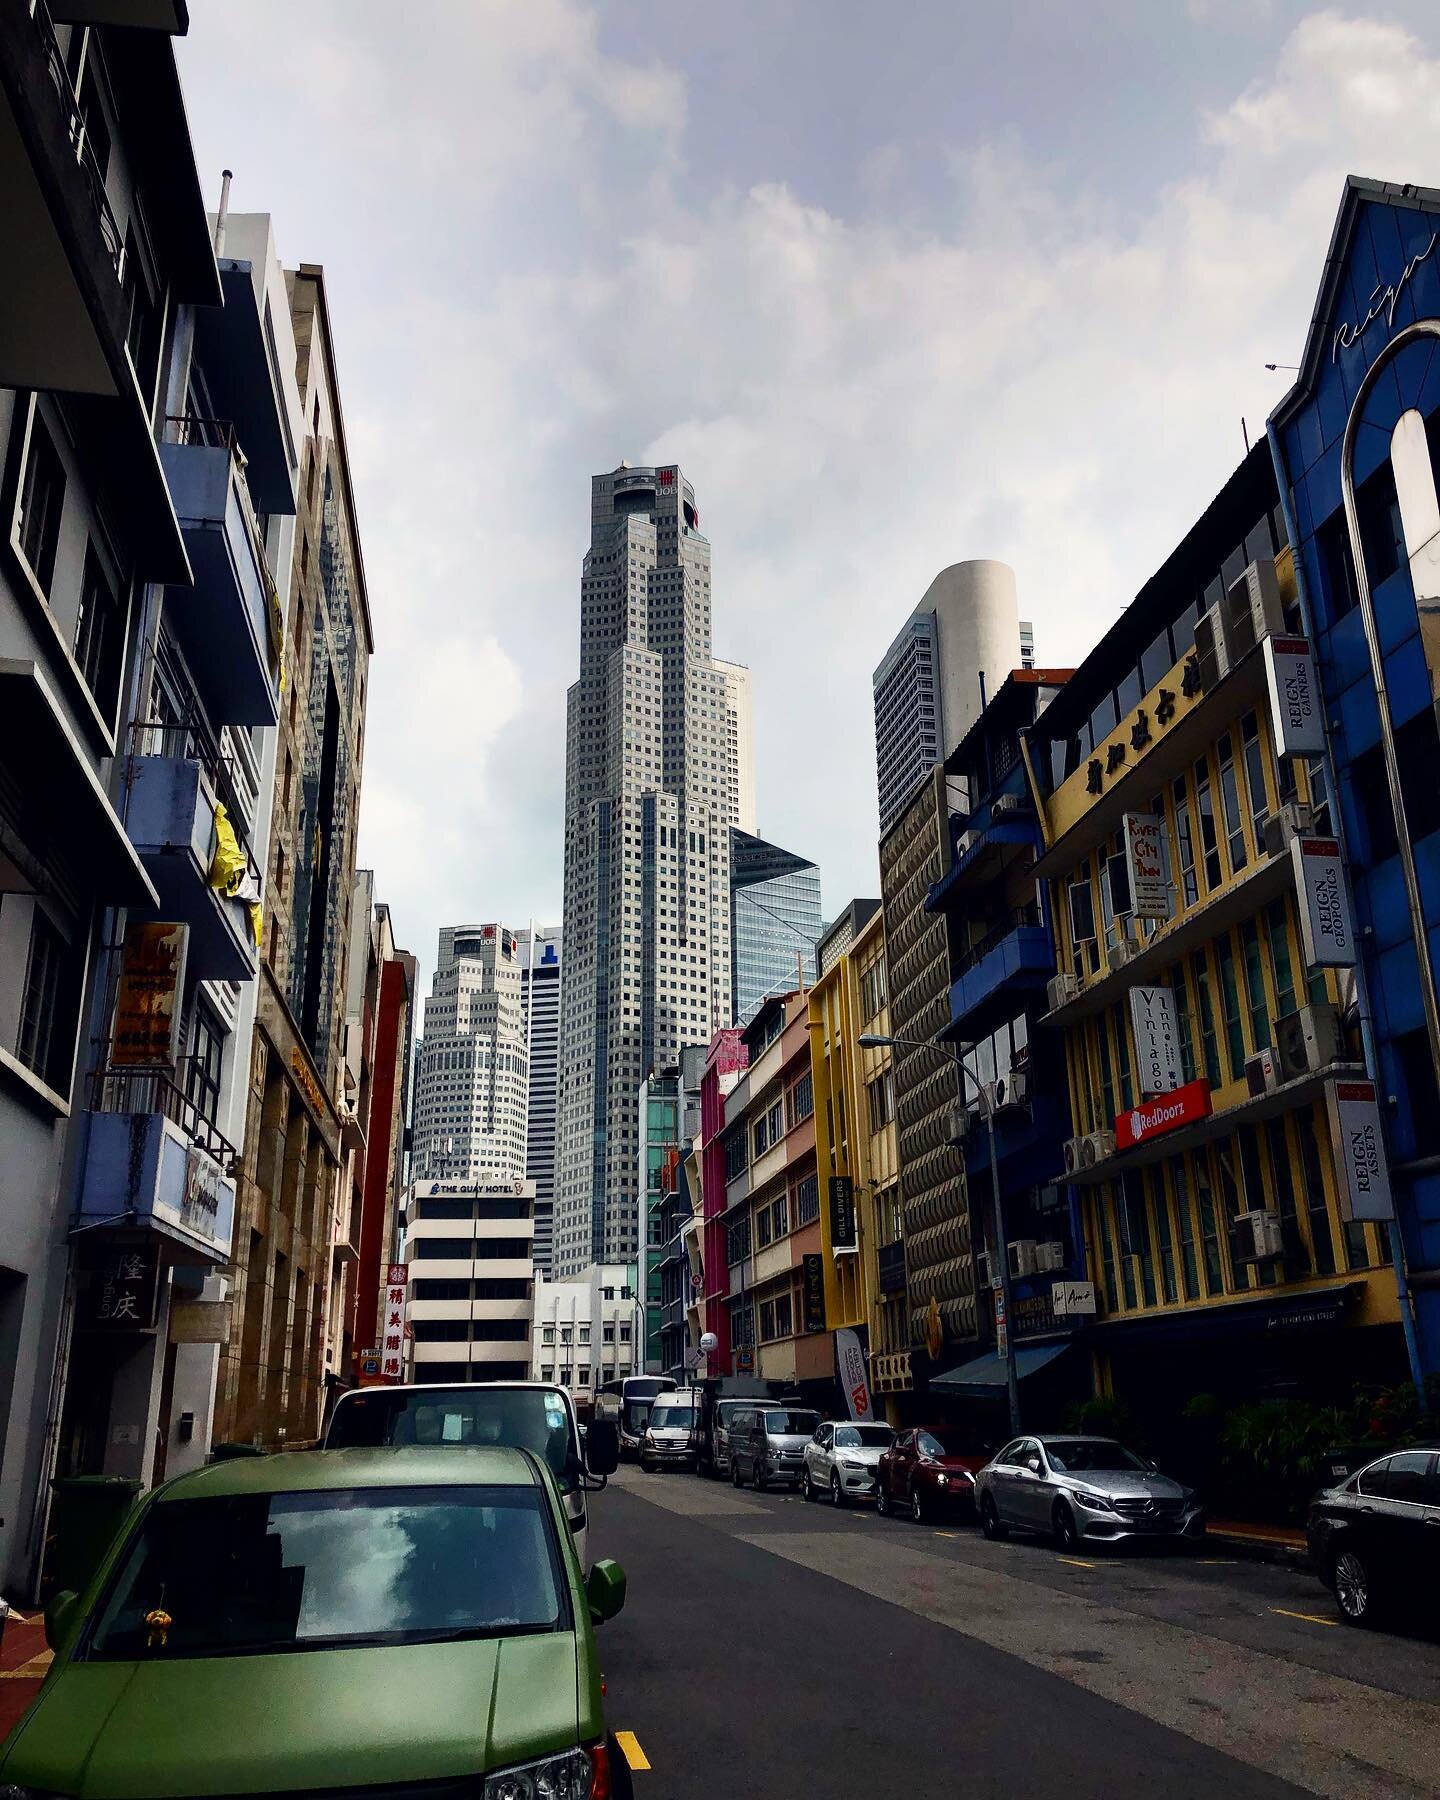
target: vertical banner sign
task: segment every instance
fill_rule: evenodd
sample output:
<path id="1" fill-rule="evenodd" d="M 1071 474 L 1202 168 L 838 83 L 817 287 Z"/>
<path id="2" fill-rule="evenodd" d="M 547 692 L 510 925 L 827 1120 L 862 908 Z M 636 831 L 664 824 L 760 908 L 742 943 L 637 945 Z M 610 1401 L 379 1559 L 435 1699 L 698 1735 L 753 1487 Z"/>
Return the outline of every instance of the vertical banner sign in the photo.
<path id="1" fill-rule="evenodd" d="M 830 1177 L 828 1185 L 832 1251 L 854 1253 L 857 1249 L 856 1221 L 852 1179 L 847 1175 Z"/>
<path id="2" fill-rule="evenodd" d="M 1170 903 L 1164 824 L 1163 819 L 1153 814 L 1124 814 L 1122 822 L 1125 863 L 1129 881 L 1131 910 L 1135 917 L 1160 920 L 1169 919 Z"/>
<path id="3" fill-rule="evenodd" d="M 79 1320 L 86 1327 L 114 1330 L 152 1330 L 156 1324 L 158 1300 L 158 1248 L 152 1244 L 108 1247 L 94 1271 Z"/>
<path id="4" fill-rule="evenodd" d="M 178 1055 L 189 926 L 184 923 L 129 923 L 125 932 L 110 1061 L 114 1068 L 174 1068 Z"/>
<path id="5" fill-rule="evenodd" d="M 1299 835 L 1292 840 L 1291 851 L 1297 886 L 1303 947 L 1310 967 L 1352 967 L 1356 960 L 1355 943 L 1343 863 L 1337 839 Z"/>
<path id="6" fill-rule="evenodd" d="M 1321 754 L 1325 747 L 1324 725 L 1310 645 L 1304 637 L 1267 636 L 1264 640 L 1264 658 L 1277 753 L 1286 757 Z"/>
<path id="7" fill-rule="evenodd" d="M 824 1332 L 825 1326 L 824 1262 L 820 1253 L 806 1253 L 803 1257 L 803 1271 L 802 1276 L 804 1329 L 806 1333 Z"/>
<path id="8" fill-rule="evenodd" d="M 992 1295 L 994 1311 L 997 1355 L 1004 1360 L 1009 1357 L 1008 1323 L 1004 1289 L 1002 1281 L 998 1277 L 992 1280 Z"/>
<path id="9" fill-rule="evenodd" d="M 849 1328 L 841 1328 L 834 1333 L 838 1377 L 850 1418 L 862 1422 L 869 1421 L 873 1415 L 864 1351 L 854 1330 Z"/>
<path id="10" fill-rule="evenodd" d="M 1333 1138 L 1344 1168 L 1345 1184 L 1339 1196 L 1341 1217 L 1347 1221 L 1388 1221 L 1395 1217 L 1375 1086 L 1368 1080 L 1331 1082 L 1326 1090 Z"/>
<path id="11" fill-rule="evenodd" d="M 1171 1092 L 1181 1084 L 1182 1076 L 1173 995 L 1169 987 L 1136 985 L 1129 990 L 1130 1010 L 1136 1051 L 1137 1077 L 1141 1096 L 1147 1098 Z"/>
<path id="12" fill-rule="evenodd" d="M 387 1269 L 387 1284 L 384 1295 L 380 1336 L 381 1374 L 383 1380 L 397 1382 L 403 1379 L 403 1354 L 404 1320 L 408 1275 L 407 1264 L 390 1264 Z"/>

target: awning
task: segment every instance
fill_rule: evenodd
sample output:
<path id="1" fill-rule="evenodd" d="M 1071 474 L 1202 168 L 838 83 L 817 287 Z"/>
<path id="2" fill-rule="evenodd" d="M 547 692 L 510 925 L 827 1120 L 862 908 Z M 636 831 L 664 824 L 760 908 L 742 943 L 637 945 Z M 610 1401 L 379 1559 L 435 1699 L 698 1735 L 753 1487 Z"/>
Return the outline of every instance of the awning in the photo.
<path id="1" fill-rule="evenodd" d="M 1179 1337 L 1196 1344 L 1237 1335 L 1265 1336 L 1272 1339 L 1342 1325 L 1364 1285 L 1354 1281 L 1325 1286 L 1292 1290 L 1205 1306 L 1189 1306 L 1142 1314 L 1131 1319 L 1120 1316 L 1096 1322 L 1086 1331 L 1089 1342 L 1120 1348 L 1158 1343 Z"/>
<path id="2" fill-rule="evenodd" d="M 930 1388 L 982 1398 L 989 1397 L 1007 1385 L 1007 1361 L 996 1354 L 988 1352 L 942 1375 L 931 1377 Z M 1018 1376 L 1022 1380 L 1049 1365 L 1070 1347 L 1068 1342 L 1018 1348 L 1015 1352 Z"/>

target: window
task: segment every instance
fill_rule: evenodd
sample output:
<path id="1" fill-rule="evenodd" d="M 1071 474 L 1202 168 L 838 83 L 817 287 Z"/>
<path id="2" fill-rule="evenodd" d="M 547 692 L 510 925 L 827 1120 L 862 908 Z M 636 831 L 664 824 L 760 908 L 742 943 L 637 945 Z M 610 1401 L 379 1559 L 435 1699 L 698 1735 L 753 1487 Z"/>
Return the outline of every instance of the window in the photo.
<path id="1" fill-rule="evenodd" d="M 76 989 L 69 966 L 69 947 L 46 913 L 36 904 L 32 910 L 31 934 L 21 1006 L 16 1053 L 20 1061 L 49 1086 L 62 1094 L 67 1087 L 75 1029 Z"/>
<path id="2" fill-rule="evenodd" d="M 879 959 L 863 972 L 860 979 L 860 989 L 863 1019 L 867 1023 L 881 1011 L 887 1002 L 885 964 L 883 959 Z"/>
<path id="3" fill-rule="evenodd" d="M 1176 778 L 1172 786 L 1175 816 L 1175 824 L 1182 907 L 1193 905 L 1198 897 L 1198 887 L 1195 869 L 1195 858 L 1187 784 L 1184 775 Z"/>
<path id="4" fill-rule="evenodd" d="M 1183 1083 L 1188 1083 L 1198 1078 L 1187 982 L 1183 965 L 1177 965 L 1171 973 L 1170 988 L 1175 1009 L 1176 1029 Z"/>
<path id="5" fill-rule="evenodd" d="M 1211 892 L 1221 884 L 1222 872 L 1208 763 L 1202 757 L 1194 766 L 1196 806 L 1199 821 L 1201 849 L 1206 889 Z"/>
<path id="6" fill-rule="evenodd" d="M 813 1076 L 808 1072 L 790 1088 L 787 1097 L 788 1124 L 792 1127 L 813 1114 Z"/>
<path id="7" fill-rule="evenodd" d="M 1256 1051 L 1270 1044 L 1270 1024 L 1258 927 L 1254 919 L 1246 919 L 1239 928 L 1244 959 L 1246 994 L 1252 1043 Z"/>
<path id="8" fill-rule="evenodd" d="M 1242 750 L 1250 810 L 1253 840 L 1258 850 L 1263 849 L 1263 821 L 1269 815 L 1270 809 L 1266 783 L 1264 747 L 1261 740 L 1257 715 L 1251 711 L 1241 719 Z"/>
<path id="9" fill-rule="evenodd" d="M 1245 1045 L 1236 970 L 1230 936 L 1226 933 L 1216 940 L 1216 953 L 1225 1026 L 1230 1080 L 1239 1079 L 1242 1073 L 1245 1056 Z"/>
<path id="10" fill-rule="evenodd" d="M 760 1337 L 762 1342 L 793 1336 L 792 1296 L 787 1290 L 773 1299 L 762 1302 L 760 1308 Z"/>
<path id="11" fill-rule="evenodd" d="M 1283 1018 L 1296 1009 L 1296 1004 L 1292 960 L 1290 954 L 1286 907 L 1283 899 L 1278 899 L 1268 904 L 1264 914 L 1265 934 L 1275 991 L 1277 1018 Z"/>
<path id="12" fill-rule="evenodd" d="M 872 1132 L 880 1132 L 894 1117 L 894 1100 L 893 1077 L 891 1071 L 887 1070 L 875 1080 L 867 1084 L 867 1095 L 869 1107 L 870 1128 Z"/>
<path id="13" fill-rule="evenodd" d="M 819 1217 L 820 1210 L 817 1175 L 811 1174 L 802 1179 L 795 1190 L 795 1218 L 797 1228 L 813 1221 Z"/>
<path id="14" fill-rule="evenodd" d="M 1217 747 L 1220 787 L 1229 860 L 1232 873 L 1237 874 L 1247 865 L 1248 857 L 1241 811 L 1231 735 L 1225 732 L 1219 740 Z"/>
<path id="15" fill-rule="evenodd" d="M 225 1031 L 213 1011 L 204 1000 L 197 998 L 191 1027 L 190 1050 L 184 1083 L 186 1095 L 204 1119 L 215 1123 L 218 1117 Z"/>
<path id="16" fill-rule="evenodd" d="M 1367 574 L 1372 591 L 1407 561 L 1403 530 L 1392 464 L 1388 460 L 1381 463 L 1359 488 L 1355 496 L 1357 519 Z"/>
<path id="17" fill-rule="evenodd" d="M 1208 1293 L 1212 1297 L 1219 1297 L 1225 1293 L 1224 1270 L 1214 1196 L 1205 1156 L 1202 1152 L 1194 1158 L 1192 1164 L 1195 1180 L 1195 1196 L 1199 1219 L 1203 1263 Z"/>
<path id="18" fill-rule="evenodd" d="M 542 1344 L 549 1346 L 553 1346 L 556 1341 L 556 1328 L 552 1325 L 543 1327 L 542 1333 Z"/>
<path id="19" fill-rule="evenodd" d="M 1199 1299 L 1199 1284 L 1194 1225 L 1184 1158 L 1176 1157 L 1170 1160 L 1169 1168 L 1179 1229 L 1180 1264 L 1184 1295 L 1187 1300 Z"/>
<path id="20" fill-rule="evenodd" d="M 18 525 L 20 546 L 37 584 L 48 598 L 51 586 L 65 485 L 64 470 L 51 437 L 36 407 L 32 411 L 31 427 L 23 477 Z"/>
<path id="21" fill-rule="evenodd" d="M 74 644 L 74 657 L 102 715 L 112 722 L 118 701 L 124 633 L 123 609 L 92 544 L 87 549 Z"/>

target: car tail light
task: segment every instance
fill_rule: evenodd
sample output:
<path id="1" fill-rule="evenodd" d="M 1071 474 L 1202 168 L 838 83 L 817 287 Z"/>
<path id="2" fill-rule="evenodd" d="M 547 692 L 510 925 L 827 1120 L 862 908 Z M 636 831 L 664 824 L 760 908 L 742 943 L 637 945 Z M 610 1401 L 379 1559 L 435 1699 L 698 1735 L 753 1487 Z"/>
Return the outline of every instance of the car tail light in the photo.
<path id="1" fill-rule="evenodd" d="M 604 1739 L 585 1747 L 592 1765 L 592 1783 L 588 1800 L 613 1800 L 614 1791 L 611 1775 L 609 1749 Z"/>

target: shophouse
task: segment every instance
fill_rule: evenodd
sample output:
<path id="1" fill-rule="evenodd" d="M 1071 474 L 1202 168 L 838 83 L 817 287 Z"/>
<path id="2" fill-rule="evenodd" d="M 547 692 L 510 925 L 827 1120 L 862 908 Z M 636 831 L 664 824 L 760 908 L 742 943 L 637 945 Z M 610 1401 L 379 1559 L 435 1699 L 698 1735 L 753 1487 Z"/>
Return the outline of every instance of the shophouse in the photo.
<path id="1" fill-rule="evenodd" d="M 564 1385 L 577 1409 L 584 1415 L 593 1407 L 594 1399 L 606 1383 L 643 1372 L 643 1317 L 634 1264 L 593 1265 L 578 1276 L 553 1282 L 537 1271 L 535 1280 L 530 1379 Z"/>
<path id="2" fill-rule="evenodd" d="M 726 1027 L 716 1033 L 709 1044 L 700 1086 L 700 1125 L 692 1160 L 697 1162 L 702 1224 L 701 1251 L 703 1290 L 703 1331 L 717 1341 L 710 1360 L 712 1374 L 753 1372 L 753 1338 L 732 1344 L 727 1259 L 729 1184 L 727 1177 L 727 1104 L 745 1073 L 751 1051 L 738 1028 Z"/>

